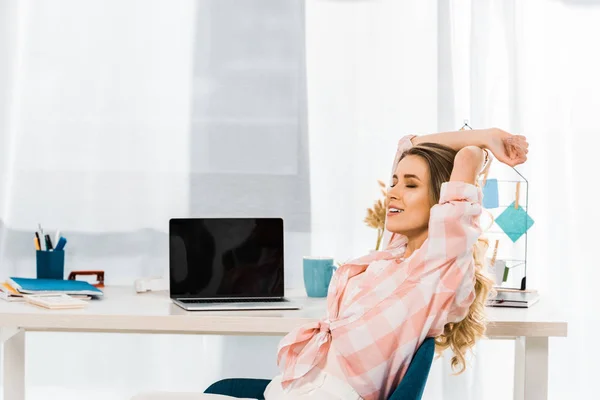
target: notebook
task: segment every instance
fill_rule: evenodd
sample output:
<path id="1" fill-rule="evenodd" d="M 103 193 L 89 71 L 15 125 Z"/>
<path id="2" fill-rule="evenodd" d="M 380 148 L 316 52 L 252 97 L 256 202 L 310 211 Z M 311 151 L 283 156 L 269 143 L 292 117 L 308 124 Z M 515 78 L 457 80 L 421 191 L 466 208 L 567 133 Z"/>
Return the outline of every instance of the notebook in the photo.
<path id="1" fill-rule="evenodd" d="M 61 293 L 73 295 L 79 295 L 102 296 L 103 292 L 89 283 L 84 281 L 74 280 L 37 279 L 25 278 L 18 278 L 14 277 L 9 279 L 8 283 L 20 293 L 28 294 L 51 293 Z"/>
<path id="2" fill-rule="evenodd" d="M 75 299 L 67 294 L 61 293 L 57 293 L 55 294 L 40 294 L 28 295 L 24 296 L 26 302 L 37 306 L 49 309 L 71 309 L 84 308 L 87 304 L 86 302 L 81 300 Z"/>
<path id="3" fill-rule="evenodd" d="M 497 293 L 495 297 L 488 300 L 487 305 L 493 307 L 504 307 L 523 308 L 527 308 L 533 305 L 539 301 L 539 295 L 537 292 L 503 291 Z"/>

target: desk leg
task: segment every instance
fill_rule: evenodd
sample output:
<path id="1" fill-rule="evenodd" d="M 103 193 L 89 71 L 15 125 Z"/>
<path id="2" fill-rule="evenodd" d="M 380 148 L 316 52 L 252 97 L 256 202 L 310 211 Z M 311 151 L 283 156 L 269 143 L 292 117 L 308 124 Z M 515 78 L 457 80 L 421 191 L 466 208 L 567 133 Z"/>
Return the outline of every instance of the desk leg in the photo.
<path id="1" fill-rule="evenodd" d="M 25 400 L 25 331 L 18 329 L 9 329 L 5 328 L 0 330 L 0 342 L 4 343 L 3 355 L 4 360 L 3 365 L 3 382 L 4 400 Z"/>
<path id="2" fill-rule="evenodd" d="M 547 400 L 548 396 L 548 337 L 517 337 L 515 341 L 515 363 L 514 396 L 514 400 Z"/>

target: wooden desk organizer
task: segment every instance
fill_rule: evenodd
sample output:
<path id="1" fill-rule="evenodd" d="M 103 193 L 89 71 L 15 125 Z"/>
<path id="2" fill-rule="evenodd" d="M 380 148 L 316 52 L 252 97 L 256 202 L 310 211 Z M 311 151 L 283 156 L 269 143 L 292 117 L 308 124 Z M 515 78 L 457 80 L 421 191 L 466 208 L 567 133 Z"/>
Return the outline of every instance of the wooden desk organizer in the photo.
<path id="1" fill-rule="evenodd" d="M 77 275 L 96 275 L 97 281 L 96 283 L 92 283 L 92 285 L 98 288 L 103 288 L 104 286 L 104 271 L 72 271 L 69 275 L 68 280 L 76 280 Z"/>

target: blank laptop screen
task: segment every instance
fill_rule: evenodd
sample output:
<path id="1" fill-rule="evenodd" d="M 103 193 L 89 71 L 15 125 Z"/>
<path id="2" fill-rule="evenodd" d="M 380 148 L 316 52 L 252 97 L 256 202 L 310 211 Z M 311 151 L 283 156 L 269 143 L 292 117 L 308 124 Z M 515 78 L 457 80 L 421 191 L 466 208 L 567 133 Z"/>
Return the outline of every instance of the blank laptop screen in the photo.
<path id="1" fill-rule="evenodd" d="M 169 228 L 170 278 L 170 297 L 210 298 L 233 297 L 282 297 L 284 290 L 284 264 L 283 220 L 279 218 L 212 218 L 208 219 L 171 219 Z"/>

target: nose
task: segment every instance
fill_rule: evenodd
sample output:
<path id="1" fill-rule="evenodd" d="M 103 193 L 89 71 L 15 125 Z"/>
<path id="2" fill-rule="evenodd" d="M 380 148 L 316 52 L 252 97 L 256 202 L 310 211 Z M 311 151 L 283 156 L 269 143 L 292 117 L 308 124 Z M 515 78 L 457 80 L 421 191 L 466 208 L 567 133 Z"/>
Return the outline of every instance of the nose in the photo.
<path id="1" fill-rule="evenodd" d="M 396 186 L 389 189 L 387 194 L 388 200 L 399 200 L 401 196 L 401 194 L 397 188 L 397 184 Z"/>

